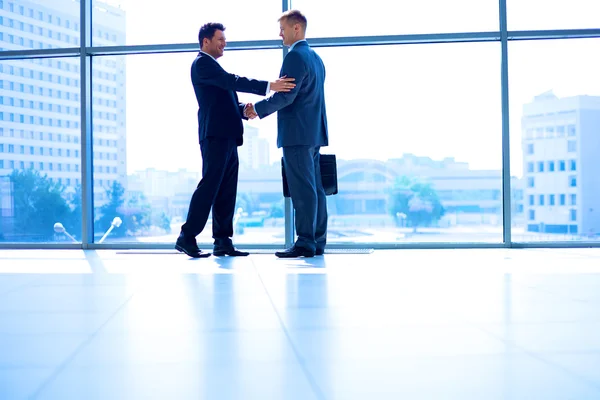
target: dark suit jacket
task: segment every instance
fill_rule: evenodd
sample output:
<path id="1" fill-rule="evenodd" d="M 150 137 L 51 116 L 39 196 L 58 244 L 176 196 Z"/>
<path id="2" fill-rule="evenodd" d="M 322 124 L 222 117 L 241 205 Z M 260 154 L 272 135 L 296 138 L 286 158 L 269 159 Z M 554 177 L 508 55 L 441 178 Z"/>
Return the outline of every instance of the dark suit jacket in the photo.
<path id="1" fill-rule="evenodd" d="M 270 97 L 255 103 L 255 110 L 261 119 L 274 112 L 278 111 L 278 132 L 277 147 L 302 145 L 315 146 L 328 146 L 327 122 L 324 93 L 325 67 L 320 57 L 310 47 L 307 42 L 303 41 L 296 44 L 293 49 L 285 57 L 280 75 L 295 78 L 296 87 L 288 93 L 276 93 Z"/>
<path id="2" fill-rule="evenodd" d="M 238 146 L 242 144 L 243 125 L 242 121 L 244 104 L 239 102 L 236 91 L 265 95 L 269 83 L 265 81 L 253 80 L 228 73 L 211 57 L 204 53 L 200 52 L 192 64 L 191 71 L 191 77 L 199 108 L 198 112 L 199 142 L 208 137 L 216 137 L 236 140 Z"/>

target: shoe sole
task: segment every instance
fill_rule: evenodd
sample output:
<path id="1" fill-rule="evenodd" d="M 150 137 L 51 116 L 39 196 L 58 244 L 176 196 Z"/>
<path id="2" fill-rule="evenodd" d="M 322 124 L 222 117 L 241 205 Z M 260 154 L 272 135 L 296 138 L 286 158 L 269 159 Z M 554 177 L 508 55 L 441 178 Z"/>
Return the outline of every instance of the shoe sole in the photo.
<path id="1" fill-rule="evenodd" d="M 296 256 L 279 255 L 275 254 L 277 258 L 298 258 L 302 257 L 307 258 L 311 258 L 315 256 L 315 254 L 309 254 L 311 253 L 305 254 L 307 253 Z"/>
<path id="2" fill-rule="evenodd" d="M 213 252 L 213 255 L 216 256 L 222 256 L 239 257 L 247 256 L 250 254 L 245 254 L 231 255 L 227 253 L 223 252 L 225 253 L 217 252 Z"/>
<path id="3" fill-rule="evenodd" d="M 212 254 L 208 253 L 195 253 L 191 254 L 182 247 L 178 245 L 175 245 L 175 249 L 179 251 L 180 252 L 184 253 L 190 257 L 195 258 L 205 258 L 210 256 Z"/>

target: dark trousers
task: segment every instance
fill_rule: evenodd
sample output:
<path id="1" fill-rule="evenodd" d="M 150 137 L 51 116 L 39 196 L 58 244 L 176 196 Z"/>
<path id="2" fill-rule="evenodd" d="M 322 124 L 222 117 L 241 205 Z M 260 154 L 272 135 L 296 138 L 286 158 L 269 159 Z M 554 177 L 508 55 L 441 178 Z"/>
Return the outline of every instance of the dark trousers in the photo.
<path id="1" fill-rule="evenodd" d="M 209 137 L 200 142 L 203 163 L 202 168 L 202 178 L 192 196 L 186 221 L 181 229 L 184 236 L 192 238 L 201 233 L 205 226 L 212 207 L 213 235 L 216 244 L 226 245 L 231 243 L 231 238 L 233 234 L 233 221 L 237 190 L 239 163 L 236 140 Z"/>
<path id="2" fill-rule="evenodd" d="M 297 236 L 296 246 L 307 248 L 314 250 L 317 248 L 324 249 L 326 244 L 327 224 L 327 210 L 326 197 L 322 182 L 319 162 L 320 156 L 320 147 L 300 146 L 283 147 L 283 161 L 290 194 L 295 212 L 295 225 Z"/>

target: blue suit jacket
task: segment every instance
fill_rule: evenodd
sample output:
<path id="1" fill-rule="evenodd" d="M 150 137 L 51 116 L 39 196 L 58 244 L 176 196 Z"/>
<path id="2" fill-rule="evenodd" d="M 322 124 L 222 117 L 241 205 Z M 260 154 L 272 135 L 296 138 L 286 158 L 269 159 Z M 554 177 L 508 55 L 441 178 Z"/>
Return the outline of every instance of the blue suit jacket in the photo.
<path id="1" fill-rule="evenodd" d="M 199 53 L 197 57 L 192 64 L 191 71 L 191 78 L 199 107 L 198 114 L 198 126 L 199 142 L 208 137 L 216 137 L 236 140 L 239 147 L 243 142 L 243 125 L 242 121 L 244 104 L 239 102 L 236 91 L 265 95 L 269 83 L 265 81 L 254 80 L 227 73 L 220 64 L 207 54 Z"/>
<path id="2" fill-rule="evenodd" d="M 255 103 L 255 110 L 261 119 L 272 113 L 278 112 L 278 129 L 277 146 L 281 147 L 302 145 L 315 146 L 328 146 L 327 122 L 324 93 L 325 67 L 320 57 L 310 47 L 307 42 L 303 41 L 296 44 L 292 50 L 285 57 L 280 75 L 295 78 L 296 87 L 291 91 L 286 93 L 276 93 L 270 97 Z"/>

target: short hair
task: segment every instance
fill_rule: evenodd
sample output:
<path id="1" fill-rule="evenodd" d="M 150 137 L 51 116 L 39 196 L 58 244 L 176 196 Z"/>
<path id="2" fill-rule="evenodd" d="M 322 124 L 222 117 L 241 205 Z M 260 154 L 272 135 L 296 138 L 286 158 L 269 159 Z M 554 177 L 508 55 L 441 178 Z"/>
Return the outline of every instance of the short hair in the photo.
<path id="1" fill-rule="evenodd" d="M 305 16 L 298 10 L 289 10 L 282 14 L 283 15 L 279 18 L 278 22 L 285 21 L 292 24 L 292 25 L 297 23 L 300 24 L 304 31 L 306 30 L 307 24 L 307 20 Z"/>
<path id="2" fill-rule="evenodd" d="M 213 38 L 217 30 L 225 31 L 225 27 L 220 23 L 209 22 L 205 24 L 200 28 L 198 36 L 200 47 L 202 47 L 204 38 L 209 39 L 209 40 Z"/>

